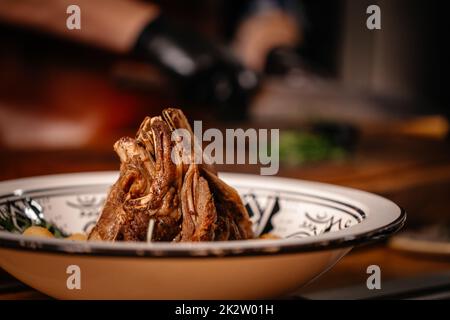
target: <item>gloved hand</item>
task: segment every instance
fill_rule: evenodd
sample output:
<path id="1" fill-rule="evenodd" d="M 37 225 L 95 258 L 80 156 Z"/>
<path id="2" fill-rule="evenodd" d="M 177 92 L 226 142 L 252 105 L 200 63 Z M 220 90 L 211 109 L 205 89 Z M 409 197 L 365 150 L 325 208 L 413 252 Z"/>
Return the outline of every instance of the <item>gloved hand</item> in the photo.
<path id="1" fill-rule="evenodd" d="M 147 25 L 141 34 L 134 49 L 134 53 L 158 66 L 171 77 L 181 97 L 197 104 L 216 107 L 221 116 L 231 119 L 242 118 L 246 113 L 246 108 L 259 83 L 258 77 L 256 73 L 244 67 L 227 52 L 203 39 L 194 33 L 175 26 L 162 15 Z"/>

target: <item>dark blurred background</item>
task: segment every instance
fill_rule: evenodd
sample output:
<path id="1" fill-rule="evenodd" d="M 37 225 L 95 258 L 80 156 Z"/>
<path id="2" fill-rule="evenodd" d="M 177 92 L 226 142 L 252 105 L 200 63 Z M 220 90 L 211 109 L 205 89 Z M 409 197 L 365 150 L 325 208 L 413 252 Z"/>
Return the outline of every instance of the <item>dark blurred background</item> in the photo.
<path id="1" fill-rule="evenodd" d="M 444 12 L 438 1 L 376 1 L 382 10 L 382 30 L 369 30 L 364 26 L 368 15 L 364 11 L 372 1 L 279 1 L 294 23 L 296 30 L 286 31 L 294 34 L 282 44 L 293 48 L 288 54 L 269 50 L 276 49 L 277 43 L 273 40 L 272 47 L 261 53 L 257 43 L 253 48 L 244 48 L 239 42 L 251 44 L 260 32 L 270 37 L 270 31 L 248 31 L 252 22 L 257 26 L 253 29 L 272 28 L 289 29 L 290 25 L 280 25 L 279 19 L 268 17 L 256 22 L 255 1 L 196 1 L 155 1 L 171 19 L 234 51 L 237 58 L 243 60 L 265 54 L 269 56 L 260 68 L 263 78 L 258 98 L 242 108 L 248 108 L 256 119 L 272 118 L 274 112 L 279 120 L 292 119 L 292 114 L 301 120 L 326 114 L 353 121 L 412 114 L 448 114 L 448 93 L 445 89 L 444 64 L 448 56 L 445 50 Z M 127 56 L 59 38 L 35 29 L 2 22 L 0 30 L 1 42 L 0 61 L 0 97 L 1 141 L 3 145 L 14 148 L 24 145 L 48 144 L 63 147 L 68 141 L 57 142 L 51 133 L 35 133 L 27 137 L 27 141 L 17 141 L 17 132 L 24 123 L 40 132 L 47 122 L 53 120 L 68 124 L 70 141 L 72 145 L 87 143 L 100 131 L 135 126 L 144 115 L 155 113 L 164 105 L 188 105 L 171 90 L 172 83 L 163 81 L 158 71 Z M 315 110 L 318 102 L 325 111 Z M 324 95 L 332 101 L 320 102 Z M 307 105 L 312 98 L 314 108 Z M 253 49 L 257 54 L 246 54 Z M 292 58 L 292 51 L 299 55 Z M 280 86 L 287 90 L 281 93 Z M 269 3 L 278 1 L 260 1 Z"/>

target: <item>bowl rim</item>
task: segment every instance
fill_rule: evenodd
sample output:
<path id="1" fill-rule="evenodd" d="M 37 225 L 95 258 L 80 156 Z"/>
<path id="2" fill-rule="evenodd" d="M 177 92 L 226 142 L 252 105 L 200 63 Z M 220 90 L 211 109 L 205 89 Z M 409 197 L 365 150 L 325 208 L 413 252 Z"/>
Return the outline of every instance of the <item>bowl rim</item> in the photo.
<path id="1" fill-rule="evenodd" d="M 236 173 L 219 173 L 224 180 L 232 185 L 238 184 L 249 188 L 256 183 L 268 185 L 281 192 L 300 192 L 300 190 L 315 197 L 322 196 L 335 201 L 343 201 L 363 211 L 367 215 L 360 223 L 345 229 L 303 238 L 260 240 L 259 239 L 193 243 L 148 243 L 128 242 L 70 241 L 62 239 L 50 239 L 16 234 L 0 230 L 0 249 L 24 250 L 54 254 L 117 257 L 166 258 L 178 258 L 182 257 L 199 258 L 274 255 L 318 251 L 352 247 L 358 245 L 381 241 L 401 229 L 406 219 L 406 211 L 392 201 L 377 195 L 363 191 L 345 187 L 318 182 L 271 176 L 264 176 Z M 32 185 L 40 185 L 40 188 L 103 184 L 113 184 L 119 173 L 115 171 L 98 171 L 91 172 L 60 174 L 30 177 L 0 182 L 0 196 L 11 194 L 18 191 L 30 190 Z"/>

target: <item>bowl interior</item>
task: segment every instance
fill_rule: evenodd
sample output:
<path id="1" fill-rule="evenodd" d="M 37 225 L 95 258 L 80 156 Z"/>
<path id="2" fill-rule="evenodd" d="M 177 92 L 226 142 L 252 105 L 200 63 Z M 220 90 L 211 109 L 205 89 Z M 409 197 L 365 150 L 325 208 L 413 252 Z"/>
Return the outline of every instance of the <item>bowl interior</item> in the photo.
<path id="1" fill-rule="evenodd" d="M 239 179 L 231 183 L 238 191 L 251 217 L 256 235 L 268 233 L 284 238 L 304 238 L 347 229 L 360 223 L 366 218 L 366 213 L 361 209 L 345 202 L 314 193 L 305 193 L 301 191 L 277 189 L 269 184 L 253 183 L 241 183 Z M 78 232 L 87 233 L 94 225 L 101 211 L 110 184 L 94 180 L 84 185 L 72 184 L 68 180 L 65 186 L 54 187 L 50 186 L 34 186 L 29 189 L 17 189 L 8 194 L 0 195 L 0 229 L 15 232 L 21 232 L 34 221 L 42 218 L 55 225 L 67 234 Z"/>

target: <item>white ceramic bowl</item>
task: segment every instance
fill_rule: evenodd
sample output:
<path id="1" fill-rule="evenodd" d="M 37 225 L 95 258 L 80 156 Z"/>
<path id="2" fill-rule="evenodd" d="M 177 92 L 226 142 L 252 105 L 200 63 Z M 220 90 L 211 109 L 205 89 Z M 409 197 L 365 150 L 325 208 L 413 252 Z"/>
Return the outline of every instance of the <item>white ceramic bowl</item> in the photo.
<path id="1" fill-rule="evenodd" d="M 303 286 L 329 269 L 355 245 L 383 239 L 401 228 L 406 218 L 405 212 L 394 203 L 379 196 L 356 190 L 319 183 L 272 177 L 224 173 L 220 176 L 239 191 L 251 215 L 257 235 L 269 232 L 283 239 L 192 243 L 126 243 L 88 242 L 38 238 L 0 230 L 0 266 L 23 282 L 51 297 L 77 299 L 241 299 L 278 297 Z M 117 172 L 97 172 L 90 173 L 55 175 L 0 182 L 0 219 L 6 219 L 20 228 L 28 216 L 42 215 L 68 233 L 86 231 L 95 223 L 109 186 L 117 179 Z M 79 266 L 81 289 L 69 289 L 66 282 L 72 274 L 66 272 L 71 265 Z"/>

